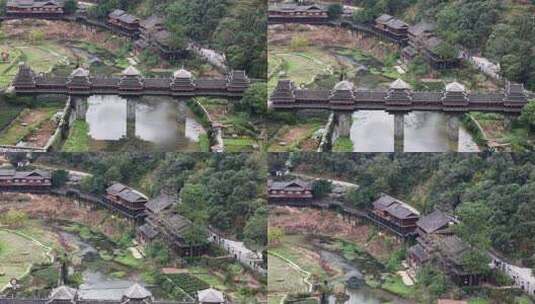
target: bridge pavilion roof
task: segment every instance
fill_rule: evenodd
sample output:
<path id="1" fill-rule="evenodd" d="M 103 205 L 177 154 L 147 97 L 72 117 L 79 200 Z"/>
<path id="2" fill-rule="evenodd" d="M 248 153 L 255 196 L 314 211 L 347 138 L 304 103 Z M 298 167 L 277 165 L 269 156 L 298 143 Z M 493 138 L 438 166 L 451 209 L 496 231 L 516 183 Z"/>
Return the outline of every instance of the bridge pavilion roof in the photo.
<path id="1" fill-rule="evenodd" d="M 81 67 L 80 67 L 76 69 L 70 74 L 70 76 L 75 77 L 88 77 L 90 73 L 89 74 L 89 70 L 87 70 Z"/>
<path id="2" fill-rule="evenodd" d="M 198 299 L 199 303 L 205 304 L 212 303 L 217 304 L 226 302 L 223 293 L 213 288 L 208 289 L 198 291 Z"/>
<path id="3" fill-rule="evenodd" d="M 411 89 L 411 86 L 407 83 L 401 79 L 399 77 L 398 79 L 391 83 L 389 87 L 391 89 L 409 90 Z"/>
<path id="4" fill-rule="evenodd" d="M 129 299 L 139 299 L 137 300 L 150 298 L 152 297 L 152 293 L 138 283 L 136 283 L 124 291 L 124 297 L 125 297 Z"/>
<path id="5" fill-rule="evenodd" d="M 77 296 L 78 291 L 76 289 L 63 285 L 52 290 L 52 291 L 48 299 L 52 301 L 57 300 L 66 301 L 70 301 L 74 303 Z"/>
<path id="6" fill-rule="evenodd" d="M 466 90 L 465 86 L 455 81 L 446 85 L 445 90 L 448 92 L 466 92 Z"/>
<path id="7" fill-rule="evenodd" d="M 353 83 L 349 82 L 351 81 L 344 80 L 339 82 L 334 86 L 333 90 L 347 90 L 352 91 L 354 87 Z"/>
<path id="8" fill-rule="evenodd" d="M 122 71 L 122 75 L 127 76 L 140 76 L 141 74 L 139 70 L 134 67 L 134 66 L 131 65 Z"/>
<path id="9" fill-rule="evenodd" d="M 174 72 L 173 77 L 178 78 L 190 78 L 192 77 L 192 73 L 183 68 L 180 69 Z"/>

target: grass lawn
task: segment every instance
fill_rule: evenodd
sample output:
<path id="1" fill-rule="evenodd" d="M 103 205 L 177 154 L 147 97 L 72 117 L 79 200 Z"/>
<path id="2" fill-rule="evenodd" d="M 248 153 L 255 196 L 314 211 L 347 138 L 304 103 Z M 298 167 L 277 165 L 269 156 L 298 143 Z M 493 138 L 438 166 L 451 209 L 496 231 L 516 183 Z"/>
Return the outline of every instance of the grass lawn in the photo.
<path id="1" fill-rule="evenodd" d="M 50 120 L 55 113 L 61 110 L 61 108 L 53 107 L 47 107 L 43 108 L 29 109 L 24 109 L 9 128 L 0 133 L 0 144 L 11 145 L 16 145 L 19 141 L 23 139 L 30 134 L 35 130 L 39 128 L 39 126 L 48 120 Z"/>
<path id="2" fill-rule="evenodd" d="M 290 260 L 299 266 L 303 270 L 311 273 L 322 281 L 330 277 L 328 273 L 322 268 L 319 262 L 319 258 L 315 258 L 316 253 L 309 250 L 306 245 L 303 235 L 286 235 L 281 240 L 280 244 L 269 249 L 270 251 L 278 254 Z"/>
<path id="3" fill-rule="evenodd" d="M 287 53 L 279 53 L 269 54 L 277 59 L 271 59 L 270 62 L 280 62 L 278 69 L 286 74 L 287 78 L 293 80 L 296 85 L 312 83 L 316 75 L 323 74 L 331 74 L 331 66 L 318 59 L 315 55 L 308 52 L 289 52 Z M 274 72 L 268 83 L 268 91 L 272 91 L 278 82 L 278 74 Z"/>
<path id="4" fill-rule="evenodd" d="M 89 126 L 85 121 L 81 120 L 76 120 L 70 130 L 69 135 L 63 146 L 62 150 L 66 152 L 84 152 L 89 151 L 90 140 L 89 133 Z"/>
<path id="5" fill-rule="evenodd" d="M 304 279 L 303 274 L 291 266 L 281 258 L 273 255 L 268 255 L 268 267 L 269 271 L 268 280 L 268 304 L 279 304 L 284 295 L 288 293 L 302 293 L 308 291 L 308 285 L 302 280 Z"/>
<path id="6" fill-rule="evenodd" d="M 256 142 L 254 139 L 250 138 L 242 137 L 244 138 L 225 138 L 223 139 L 226 153 L 227 152 L 238 152 L 249 151 L 253 150 L 253 146 Z"/>
<path id="7" fill-rule="evenodd" d="M 0 44 L 0 49 L 7 50 L 10 54 L 10 62 L 6 63 L 0 64 L 0 87 L 6 87 L 14 77 L 18 71 L 18 62 L 23 61 L 31 67 L 36 73 L 44 72 L 48 72 L 55 66 L 59 64 L 68 64 L 71 60 L 68 50 L 63 46 L 51 41 L 42 41 L 37 45 L 33 45 L 27 42 L 15 41 L 8 44 Z"/>
<path id="8" fill-rule="evenodd" d="M 520 297 L 516 297 L 515 300 L 515 304 L 533 304 L 533 301 L 527 296 L 522 296 Z"/>
<path id="9" fill-rule="evenodd" d="M 199 147 L 201 152 L 210 152 L 210 146 L 209 139 L 207 134 L 200 134 L 199 137 L 199 143 L 198 141 Z"/>
<path id="10" fill-rule="evenodd" d="M 311 147 L 303 147 L 304 142 L 311 138 L 314 133 L 320 129 L 326 124 L 326 120 L 324 121 L 313 118 L 308 122 L 297 124 L 299 125 L 285 126 L 281 127 L 270 141 L 269 152 L 279 152 L 299 150 L 301 149 L 308 150 L 313 150 L 317 149 L 317 146 Z"/>
<path id="11" fill-rule="evenodd" d="M 0 252 L 0 273 L 5 274 L 0 277 L 0 291 L 8 283 L 11 278 L 17 278 L 19 279 L 26 275 L 33 264 L 42 263 L 49 261 L 45 248 L 34 242 L 15 233 L 3 230 L 0 230 L 0 247 L 2 248 Z"/>
<path id="12" fill-rule="evenodd" d="M 339 137 L 335 142 L 333 146 L 333 152 L 352 152 L 353 150 L 353 144 L 350 138 L 348 137 Z"/>
<path id="13" fill-rule="evenodd" d="M 200 266 L 196 266 L 194 267 L 190 267 L 188 268 L 190 275 L 191 275 L 209 284 L 210 286 L 219 290 L 225 291 L 229 289 L 228 288 L 225 284 L 221 278 L 211 273 L 210 274 L 210 270 L 204 267 Z"/>
<path id="14" fill-rule="evenodd" d="M 114 261 L 125 266 L 137 269 L 142 268 L 140 267 L 144 264 L 142 259 L 137 259 L 132 255 L 130 251 L 127 251 L 122 255 L 115 258 L 114 257 Z"/>
<path id="15" fill-rule="evenodd" d="M 4 129 L 14 118 L 18 116 L 23 109 L 23 107 L 21 106 L 14 106 L 6 103 L 0 100 L 0 108 L 2 109 L 0 112 L 0 130 Z"/>
<path id="16" fill-rule="evenodd" d="M 468 304 L 487 304 L 490 302 L 486 299 L 482 298 L 476 298 L 468 300 Z"/>
<path id="17" fill-rule="evenodd" d="M 392 275 L 388 277 L 387 277 L 381 288 L 404 298 L 412 298 L 413 295 L 415 291 L 414 288 L 407 286 L 403 283 L 402 278 L 398 275 Z"/>

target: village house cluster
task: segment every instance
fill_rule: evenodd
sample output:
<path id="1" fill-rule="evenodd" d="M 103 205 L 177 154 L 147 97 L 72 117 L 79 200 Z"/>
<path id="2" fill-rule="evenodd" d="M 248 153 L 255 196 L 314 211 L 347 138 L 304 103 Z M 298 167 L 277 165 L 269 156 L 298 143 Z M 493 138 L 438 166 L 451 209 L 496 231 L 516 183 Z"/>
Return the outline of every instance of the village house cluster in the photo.
<path id="1" fill-rule="evenodd" d="M 117 9 L 108 14 L 107 24 L 115 30 L 135 40 L 134 45 L 134 49 L 138 54 L 145 50 L 153 50 L 157 52 L 163 57 L 167 59 L 176 59 L 184 56 L 188 53 L 183 49 L 173 47 L 171 41 L 171 35 L 165 26 L 165 18 L 155 15 L 153 15 L 143 20 L 141 20 L 137 17 L 122 10 Z"/>
<path id="2" fill-rule="evenodd" d="M 0 169 L 0 191 L 33 191 L 37 192 L 42 191 L 49 191 L 52 186 L 52 178 L 50 172 L 40 170 L 24 171 L 17 171 L 13 169 Z"/>
<path id="3" fill-rule="evenodd" d="M 73 14 L 67 14 L 64 10 L 64 0 L 8 0 L 6 4 L 6 10 L 5 19 L 12 19 L 33 18 L 38 19 L 54 19 L 83 22 L 93 26 L 106 27 L 114 32 L 130 38 L 134 40 L 134 48 L 137 53 L 147 50 L 156 52 L 162 57 L 169 60 L 186 57 L 188 53 L 186 49 L 173 46 L 170 32 L 166 29 L 164 18 L 156 15 L 151 16 L 143 20 L 120 9 L 116 9 L 109 13 L 105 21 L 102 21 L 90 19 L 85 10 L 80 10 Z"/>
<path id="4" fill-rule="evenodd" d="M 431 263 L 436 266 L 449 276 L 453 282 L 459 286 L 478 286 L 489 279 L 485 274 L 472 271 L 465 266 L 464 257 L 470 248 L 468 244 L 455 235 L 453 228 L 458 222 L 454 217 L 438 210 L 422 216 L 417 210 L 405 202 L 386 194 L 381 194 L 376 200 L 372 202 L 371 207 L 365 210 L 360 210 L 346 206 L 342 203 L 332 202 L 330 198 L 326 202 L 314 197 L 311 182 L 300 179 L 295 179 L 288 181 L 268 181 L 268 195 L 269 203 L 273 205 L 283 205 L 295 207 L 306 207 L 323 209 L 328 208 L 341 213 L 345 219 L 359 219 L 355 222 L 366 221 L 389 232 L 399 240 L 413 245 L 408 249 L 407 256 L 408 265 L 413 269 L 412 273 L 424 265 Z M 515 285 L 529 293 L 535 293 L 535 286 L 530 285 L 531 276 L 521 276 L 521 271 L 489 252 L 492 262 L 489 266 L 509 272 L 508 275 L 515 281 Z"/>
<path id="5" fill-rule="evenodd" d="M 48 0 L 44 1 L 26 0 L 7 0 L 6 5 L 6 17 L 11 18 L 29 18 L 52 19 L 62 18 L 65 14 L 64 9 L 64 5 L 63 1 L 59 0 Z"/>
<path id="6" fill-rule="evenodd" d="M 352 12 L 350 9 L 344 8 L 344 12 L 341 16 L 341 22 L 330 20 L 326 6 L 315 4 L 303 5 L 285 4 L 270 5 L 268 12 L 268 19 L 270 24 L 277 24 L 294 23 L 323 25 L 342 26 L 356 31 L 360 31 L 366 34 L 371 34 L 395 43 L 402 47 L 402 57 L 407 63 L 420 54 L 434 69 L 447 69 L 459 67 L 462 58 L 461 53 L 457 51 L 457 55 L 453 58 L 445 58 L 438 53 L 437 49 L 444 41 L 433 34 L 434 26 L 432 23 L 422 22 L 415 25 L 410 25 L 402 20 L 393 16 L 387 14 L 383 14 L 376 18 L 372 25 L 355 23 L 351 20 Z"/>

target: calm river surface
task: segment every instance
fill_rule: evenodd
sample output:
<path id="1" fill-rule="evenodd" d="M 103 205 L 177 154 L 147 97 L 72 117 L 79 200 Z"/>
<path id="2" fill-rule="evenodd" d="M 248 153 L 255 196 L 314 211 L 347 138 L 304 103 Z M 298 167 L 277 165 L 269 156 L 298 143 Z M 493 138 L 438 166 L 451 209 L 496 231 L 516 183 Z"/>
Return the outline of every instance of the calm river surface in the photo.
<path id="1" fill-rule="evenodd" d="M 445 114 L 432 112 L 411 112 L 405 116 L 404 131 L 404 152 L 444 152 L 449 150 L 449 141 L 447 131 L 447 117 Z M 394 152 L 394 116 L 382 111 L 359 111 L 353 113 L 353 122 L 351 128 L 350 136 L 355 152 Z M 459 129 L 459 137 L 458 152 L 478 152 L 479 148 L 469 133 L 461 126 Z"/>
<path id="2" fill-rule="evenodd" d="M 199 135 L 206 133 L 184 102 L 180 102 L 167 97 L 149 97 L 137 98 L 133 101 L 114 95 L 97 95 L 88 98 L 87 110 L 85 118 L 89 128 L 89 135 L 91 139 L 91 150 L 121 150 L 133 146 L 147 148 L 155 150 L 172 150 L 187 151 L 198 150 Z M 133 102 L 135 109 L 135 117 L 128 117 L 128 102 Z"/>

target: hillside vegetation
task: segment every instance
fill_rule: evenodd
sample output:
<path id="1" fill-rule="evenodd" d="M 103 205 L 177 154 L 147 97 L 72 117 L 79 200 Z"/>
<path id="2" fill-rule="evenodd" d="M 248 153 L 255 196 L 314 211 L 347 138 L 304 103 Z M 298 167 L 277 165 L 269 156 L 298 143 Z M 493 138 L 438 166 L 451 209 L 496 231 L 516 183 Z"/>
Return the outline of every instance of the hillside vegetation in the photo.
<path id="1" fill-rule="evenodd" d="M 38 161 L 76 168 L 92 173 L 93 177 L 82 180 L 81 185 L 83 190 L 98 194 L 103 193 L 108 185 L 113 182 L 121 182 L 140 190 L 153 198 L 162 192 L 173 195 L 180 195 L 181 201 L 176 210 L 200 226 L 211 226 L 246 241 L 249 245 L 263 247 L 267 242 L 266 230 L 267 224 L 267 214 L 265 196 L 265 162 L 259 154 L 222 154 L 200 153 L 187 154 L 177 153 L 155 153 L 151 154 L 131 153 L 115 153 L 111 154 L 93 153 L 64 153 L 41 157 Z"/>
<path id="2" fill-rule="evenodd" d="M 265 78 L 267 67 L 266 33 L 267 29 L 266 1 L 260 0 L 102 0 L 90 13 L 99 18 L 105 18 L 109 12 L 116 8 L 120 8 L 142 18 L 155 14 L 166 17 L 166 26 L 172 34 L 172 43 L 177 47 L 184 47 L 188 41 L 193 41 L 215 49 L 225 54 L 230 67 L 234 69 L 245 69 L 252 78 Z"/>
<path id="3" fill-rule="evenodd" d="M 312 173 L 316 176 L 335 176 L 359 184 L 361 188 L 348 194 L 346 199 L 349 204 L 359 208 L 369 207 L 372 201 L 382 192 L 398 197 L 417 207 L 423 214 L 428 213 L 437 208 L 466 219 L 474 219 L 475 223 L 467 237 L 488 240 L 488 244 L 511 257 L 521 260 L 529 267 L 535 267 L 535 227 L 533 223 L 535 204 L 535 156 L 531 154 L 426 154 L 422 153 L 384 154 L 360 154 L 356 155 L 301 153 L 291 155 L 292 164 L 300 171 Z M 283 164 L 287 154 L 270 155 L 270 170 L 276 170 Z"/>
<path id="4" fill-rule="evenodd" d="M 503 75 L 508 79 L 523 83 L 531 90 L 535 90 L 535 1 L 531 0 L 388 0 L 376 1 L 372 0 L 353 0 L 354 4 L 364 8 L 354 16 L 360 21 L 369 22 L 382 13 L 388 13 L 398 16 L 411 23 L 416 23 L 423 20 L 435 22 L 437 26 L 436 33 L 452 45 L 460 45 L 473 51 L 479 51 L 485 56 L 494 61 L 500 63 Z"/>

